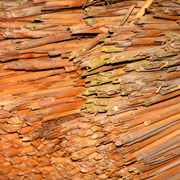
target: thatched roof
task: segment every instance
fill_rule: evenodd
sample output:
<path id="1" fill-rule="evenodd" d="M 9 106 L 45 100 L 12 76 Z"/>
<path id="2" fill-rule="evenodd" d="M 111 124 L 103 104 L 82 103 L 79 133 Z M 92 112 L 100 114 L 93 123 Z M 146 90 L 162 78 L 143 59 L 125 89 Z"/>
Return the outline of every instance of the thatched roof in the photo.
<path id="1" fill-rule="evenodd" d="M 43 179 L 53 180 L 62 179 L 71 179 L 75 180 L 84 179 L 160 179 L 175 180 L 179 178 L 179 157 L 180 91 L 180 66 L 180 3 L 176 1 L 152 1 L 88 0 L 24 0 L 17 1 L 12 0 L 2 0 L 0 4 L 0 104 L 0 179 L 29 179 L 36 180 Z"/>

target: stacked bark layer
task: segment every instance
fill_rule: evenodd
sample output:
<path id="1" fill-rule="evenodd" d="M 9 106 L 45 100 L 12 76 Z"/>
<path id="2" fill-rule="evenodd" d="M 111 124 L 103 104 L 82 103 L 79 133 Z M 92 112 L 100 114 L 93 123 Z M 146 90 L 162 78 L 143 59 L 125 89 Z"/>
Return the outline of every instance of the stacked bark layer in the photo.
<path id="1" fill-rule="evenodd" d="M 0 134 L 0 179 L 147 179 L 179 179 L 179 138 L 180 102 L 179 93 L 180 35 L 179 14 L 180 4 L 170 1 L 153 3 L 147 10 L 149 12 L 139 19 L 133 19 L 134 25 L 129 25 L 130 21 L 141 8 L 145 1 L 127 1 L 123 2 L 113 1 L 64 1 L 35 0 L 31 1 L 6 1 L 1 2 L 0 49 L 1 72 L 0 77 L 0 122 L 1 127 Z M 86 5 L 85 11 L 81 8 Z"/>

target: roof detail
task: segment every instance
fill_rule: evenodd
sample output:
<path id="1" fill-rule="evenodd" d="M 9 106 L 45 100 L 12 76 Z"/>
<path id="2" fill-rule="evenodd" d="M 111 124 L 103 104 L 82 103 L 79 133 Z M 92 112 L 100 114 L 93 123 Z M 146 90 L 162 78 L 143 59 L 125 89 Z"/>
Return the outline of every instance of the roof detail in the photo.
<path id="1" fill-rule="evenodd" d="M 145 1 L 95 0 L 91 1 L 81 0 L 31 0 L 9 1 L 5 0 L 0 2 L 0 128 L 0 179 L 19 179 L 28 180 L 45 179 L 49 180 L 66 179 L 78 180 L 83 179 L 163 179 L 174 180 L 179 178 L 179 158 L 180 92 L 179 66 L 180 62 L 180 4 L 176 1 L 148 1 L 148 6 L 144 6 Z"/>

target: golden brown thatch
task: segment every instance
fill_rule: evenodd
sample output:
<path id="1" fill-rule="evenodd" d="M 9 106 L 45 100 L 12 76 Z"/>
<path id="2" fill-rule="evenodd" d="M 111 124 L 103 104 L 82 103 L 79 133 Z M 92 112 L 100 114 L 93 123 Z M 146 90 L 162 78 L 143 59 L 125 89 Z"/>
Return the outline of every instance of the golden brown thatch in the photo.
<path id="1" fill-rule="evenodd" d="M 49 180 L 66 179 L 80 180 L 85 179 L 154 179 L 179 180 L 179 141 L 180 99 L 179 94 L 180 34 L 180 5 L 178 1 L 151 1 L 87 0 L 0 0 L 0 7 L 0 99 L 0 179 L 25 180 L 36 180 L 45 179 Z"/>

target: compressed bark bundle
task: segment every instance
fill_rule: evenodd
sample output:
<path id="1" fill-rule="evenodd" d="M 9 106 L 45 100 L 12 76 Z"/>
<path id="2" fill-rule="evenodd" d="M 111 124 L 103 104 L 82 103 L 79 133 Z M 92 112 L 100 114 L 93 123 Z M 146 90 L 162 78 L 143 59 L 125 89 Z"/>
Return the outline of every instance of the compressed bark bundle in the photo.
<path id="1" fill-rule="evenodd" d="M 27 0 L 23 1 L 5 0 L 0 3 L 0 128 L 0 179 L 45 179 L 49 180 L 66 179 L 160 179 L 176 180 L 180 177 L 179 170 L 179 158 L 180 92 L 180 75 L 179 71 L 180 59 L 180 4 L 176 1 L 146 1 L 95 0 L 91 1 L 81 0 Z"/>

